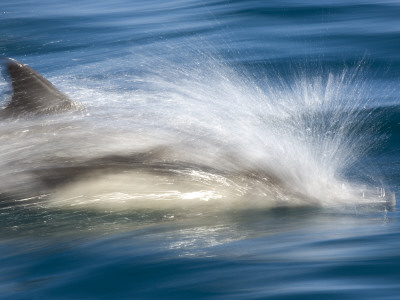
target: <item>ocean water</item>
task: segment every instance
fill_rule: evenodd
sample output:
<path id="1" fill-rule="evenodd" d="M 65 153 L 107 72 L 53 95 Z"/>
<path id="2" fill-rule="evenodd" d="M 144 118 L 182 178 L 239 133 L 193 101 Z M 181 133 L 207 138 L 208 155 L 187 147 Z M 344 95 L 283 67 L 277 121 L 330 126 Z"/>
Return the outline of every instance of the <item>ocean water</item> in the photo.
<path id="1" fill-rule="evenodd" d="M 0 6 L 0 56 L 13 58 L 35 69 L 85 109 L 77 112 L 3 119 L 0 126 L 0 299 L 398 299 L 400 291 L 400 218 L 396 201 L 400 188 L 400 108 L 399 104 L 400 54 L 400 4 L 396 1 L 157 1 L 83 1 L 3 1 Z M 6 106 L 12 93 L 7 74 L 3 65 L 4 78 L 0 79 L 0 105 Z"/>

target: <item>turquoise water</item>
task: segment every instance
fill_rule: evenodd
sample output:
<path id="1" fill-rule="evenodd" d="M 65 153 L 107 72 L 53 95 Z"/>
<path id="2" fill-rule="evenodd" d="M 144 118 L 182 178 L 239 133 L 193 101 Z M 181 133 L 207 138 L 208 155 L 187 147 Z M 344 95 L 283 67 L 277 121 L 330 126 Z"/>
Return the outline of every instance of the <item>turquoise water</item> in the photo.
<path id="1" fill-rule="evenodd" d="M 400 5 L 395 1 L 119 1 L 2 1 L 0 8 L 0 55 L 26 63 L 46 77 L 63 92 L 86 107 L 84 113 L 1 121 L 0 127 L 0 299 L 397 299 L 400 291 L 400 234 L 398 206 L 391 200 L 400 190 L 400 124 L 398 88 L 400 60 Z M 11 93 L 6 76 L 0 82 L 2 106 L 6 104 Z"/>

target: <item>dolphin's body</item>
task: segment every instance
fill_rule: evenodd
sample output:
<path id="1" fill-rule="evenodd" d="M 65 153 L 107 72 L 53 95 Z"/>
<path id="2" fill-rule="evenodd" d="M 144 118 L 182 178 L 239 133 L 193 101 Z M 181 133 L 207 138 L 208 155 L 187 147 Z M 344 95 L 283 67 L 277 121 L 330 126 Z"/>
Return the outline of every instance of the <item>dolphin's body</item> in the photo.
<path id="1" fill-rule="evenodd" d="M 0 203 L 26 203 L 24 199 L 30 199 L 35 202 L 40 198 L 57 199 L 65 205 L 99 202 L 99 198 L 108 201 L 145 205 L 153 200 L 175 200 L 173 201 L 156 201 L 158 206 L 162 203 L 187 203 L 191 201 L 227 200 L 231 204 L 240 202 L 242 206 L 305 205 L 320 205 L 322 196 L 343 203 L 360 191 L 358 187 L 345 190 L 340 182 L 330 182 L 326 193 L 314 194 L 304 189 L 298 176 L 286 171 L 248 163 L 246 158 L 237 156 L 234 152 L 212 143 L 213 147 L 185 143 L 180 136 L 176 139 L 155 134 L 151 140 L 130 132 L 111 131 L 100 129 L 87 121 L 85 117 L 75 120 L 70 112 L 77 113 L 85 111 L 81 105 L 59 91 L 46 79 L 26 65 L 12 59 L 6 59 L 5 69 L 12 85 L 12 97 L 7 106 L 0 111 L 0 115 L 6 123 L 0 135 L 0 143 L 11 144 L 1 154 Z"/>

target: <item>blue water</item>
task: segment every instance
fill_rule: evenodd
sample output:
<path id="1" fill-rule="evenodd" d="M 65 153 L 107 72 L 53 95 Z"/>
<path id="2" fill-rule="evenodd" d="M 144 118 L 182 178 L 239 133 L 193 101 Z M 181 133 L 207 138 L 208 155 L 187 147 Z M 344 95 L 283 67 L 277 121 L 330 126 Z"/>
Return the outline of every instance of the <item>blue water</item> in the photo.
<path id="1" fill-rule="evenodd" d="M 398 299 L 400 291 L 400 217 L 397 206 L 385 201 L 400 192 L 400 108 L 399 104 L 400 54 L 400 4 L 396 1 L 128 1 L 124 0 L 110 1 L 3 1 L 0 6 L 0 57 L 11 57 L 29 65 L 47 78 L 66 94 L 85 105 L 89 114 L 83 117 L 65 116 L 73 121 L 58 131 L 30 137 L 21 130 L 12 134 L 18 125 L 31 130 L 30 123 L 8 122 L 1 124 L 1 188 L 12 190 L 11 195 L 0 189 L 0 299 L 382 299 Z M 123 204 L 92 208 L 78 203 L 55 206 L 36 198 L 25 205 L 15 204 L 18 192 L 27 190 L 33 198 L 37 196 L 29 178 L 17 177 L 28 169 L 41 170 L 62 162 L 47 161 L 50 155 L 101 154 L 100 145 L 112 151 L 128 148 L 148 132 L 156 132 L 168 141 L 171 134 L 182 149 L 191 149 L 190 162 L 209 164 L 232 171 L 244 166 L 272 171 L 297 191 L 285 197 L 267 194 L 260 201 L 258 190 L 229 204 L 197 208 L 175 205 L 166 208 L 149 205 L 138 208 Z M 375 192 L 368 203 L 359 203 L 360 198 L 339 198 L 335 181 L 344 189 L 355 182 Z M 227 146 L 235 159 L 212 159 L 214 139 Z M 0 80 L 2 104 L 6 103 L 10 93 L 7 79 Z M 305 204 L 293 205 L 298 192 L 307 199 Z M 51 118 L 40 123 L 42 127 L 56 122 Z M 271 202 L 277 199 L 278 205 L 258 205 Z"/>

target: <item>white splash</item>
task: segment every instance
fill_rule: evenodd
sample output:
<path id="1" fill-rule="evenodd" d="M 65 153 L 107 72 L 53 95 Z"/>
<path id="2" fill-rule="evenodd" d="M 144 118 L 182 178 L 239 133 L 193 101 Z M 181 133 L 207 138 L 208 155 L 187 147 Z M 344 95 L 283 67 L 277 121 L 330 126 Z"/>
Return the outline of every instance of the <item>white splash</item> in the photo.
<path id="1" fill-rule="evenodd" d="M 52 202 L 58 205 L 75 207 L 93 205 L 127 208 L 173 206 L 214 203 L 219 207 L 262 207 L 303 205 L 336 206 L 378 203 L 387 198 L 384 193 L 376 194 L 375 187 L 347 180 L 344 173 L 374 145 L 374 139 L 365 144 L 364 136 L 374 131 L 373 120 L 362 116 L 363 108 L 368 104 L 360 65 L 345 69 L 339 74 L 300 71 L 289 81 L 273 73 L 261 79 L 238 73 L 215 60 L 205 59 L 189 64 L 177 65 L 166 61 L 142 62 L 141 77 L 121 75 L 125 89 L 112 85 L 119 78 L 105 79 L 95 84 L 89 80 L 79 82 L 80 87 L 73 81 L 58 81 L 65 91 L 88 106 L 88 114 L 68 121 L 57 118 L 44 119 L 39 127 L 28 122 L 19 130 L 7 135 L 11 125 L 20 127 L 22 123 L 9 125 L 2 130 L 9 143 L 1 145 L 2 164 L 15 168 L 8 172 L 2 171 L 2 177 L 17 175 L 12 179 L 35 187 L 33 174 L 23 170 L 54 168 L 56 163 L 61 168 L 84 164 L 88 160 L 106 156 L 152 151 L 157 148 L 167 149 L 151 163 L 171 166 L 162 176 L 147 167 L 143 172 L 123 172 L 115 175 L 92 173 L 53 192 Z"/>

